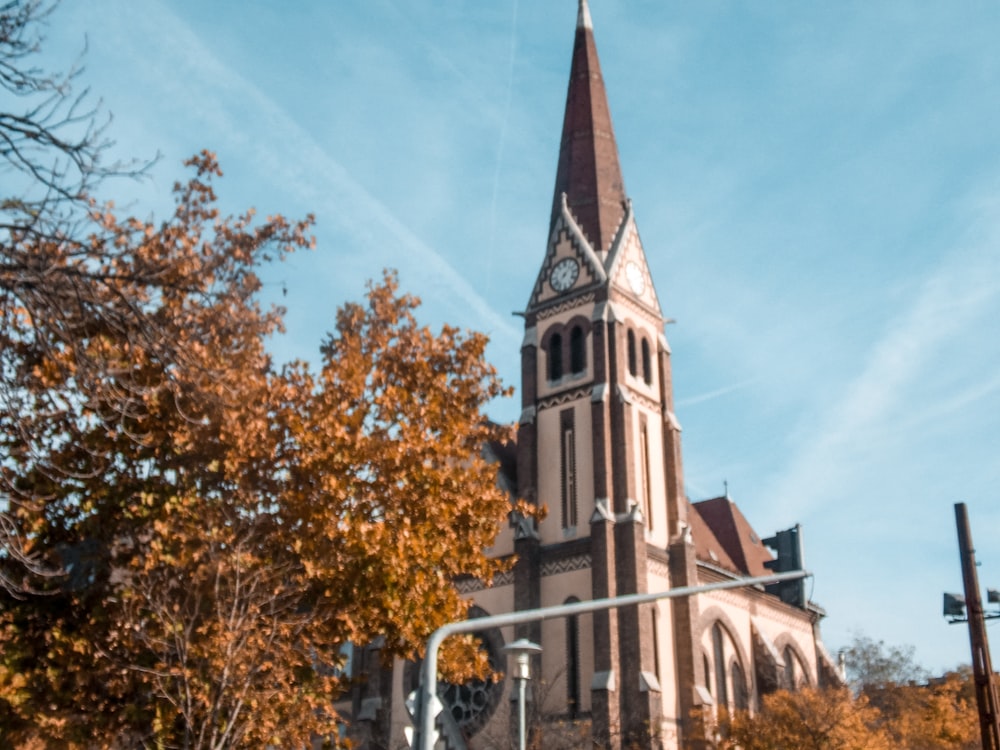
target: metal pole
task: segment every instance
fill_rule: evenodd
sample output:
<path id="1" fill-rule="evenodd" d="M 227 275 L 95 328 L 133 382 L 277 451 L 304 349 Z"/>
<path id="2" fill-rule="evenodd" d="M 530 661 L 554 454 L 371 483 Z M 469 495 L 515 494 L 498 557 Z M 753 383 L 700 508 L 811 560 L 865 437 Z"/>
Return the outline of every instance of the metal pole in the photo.
<path id="1" fill-rule="evenodd" d="M 652 602 L 663 599 L 676 598 L 722 590 L 755 586 L 799 579 L 812 576 L 808 571 L 791 571 L 782 573 L 695 586 L 682 587 L 659 593 L 635 594 L 588 601 L 577 602 L 449 623 L 434 631 L 429 638 L 421 671 L 418 708 L 420 715 L 419 750 L 433 750 L 434 722 L 434 713 L 428 709 L 437 691 L 437 657 L 440 646 L 447 637 L 455 634 L 475 632 L 495 627 L 503 627 Z M 1000 750 L 995 747 L 989 750 Z"/>
<path id="2" fill-rule="evenodd" d="M 512 656 L 514 661 L 514 667 L 513 676 L 516 682 L 518 690 L 518 716 L 519 738 L 519 750 L 526 750 L 526 691 L 527 683 L 530 678 L 531 662 L 532 656 L 536 656 L 542 652 L 541 646 L 526 639 L 522 638 L 504 646 L 504 650 Z"/>
<path id="3" fill-rule="evenodd" d="M 968 617 L 968 621 L 976 694 L 980 720 L 983 750 L 1000 750 L 1000 725 L 998 721 L 998 708 L 996 687 L 985 626 L 985 621 L 976 568 L 975 552 L 972 542 L 970 526 L 965 504 L 959 503 L 954 505 Z"/>
<path id="4" fill-rule="evenodd" d="M 519 738 L 519 750 L 526 750 L 526 691 L 527 679 L 523 677 L 518 677 L 518 716 Z"/>

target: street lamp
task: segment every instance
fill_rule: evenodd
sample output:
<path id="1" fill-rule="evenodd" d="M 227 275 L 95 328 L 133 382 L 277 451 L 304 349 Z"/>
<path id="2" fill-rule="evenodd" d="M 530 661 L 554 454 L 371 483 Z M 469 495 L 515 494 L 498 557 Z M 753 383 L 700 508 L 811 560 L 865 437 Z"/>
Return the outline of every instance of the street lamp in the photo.
<path id="1" fill-rule="evenodd" d="M 518 708 L 519 750 L 526 750 L 526 715 L 525 711 L 527 683 L 530 679 L 530 658 L 542 652 L 541 646 L 526 639 L 522 638 L 505 646 L 504 650 L 514 657 L 515 668 L 512 674 L 518 685 Z"/>

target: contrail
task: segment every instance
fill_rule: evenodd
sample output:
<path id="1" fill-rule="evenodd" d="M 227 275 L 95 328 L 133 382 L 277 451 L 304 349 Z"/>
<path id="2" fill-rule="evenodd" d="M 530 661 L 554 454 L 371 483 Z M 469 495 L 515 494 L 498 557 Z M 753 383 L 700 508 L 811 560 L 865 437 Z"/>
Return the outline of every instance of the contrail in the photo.
<path id="1" fill-rule="evenodd" d="M 322 226 L 338 225 L 360 246 L 384 251 L 387 245 L 394 248 L 391 263 L 431 282 L 428 286 L 448 289 L 452 307 L 474 314 L 479 322 L 468 320 L 469 325 L 486 331 L 495 339 L 518 343 L 521 334 L 506 315 L 495 312 L 480 292 L 446 258 L 419 237 L 287 113 L 258 86 L 216 56 L 200 37 L 164 3 L 144 5 L 135 27 L 147 26 L 161 38 L 170 38 L 170 75 L 157 80 L 171 95 L 197 104 L 206 130 L 225 134 L 226 150 L 253 150 L 255 164 L 316 213 Z M 264 124 L 271 135 L 267 140 L 256 139 L 245 123 L 250 118 L 259 127 Z"/>
<path id="2" fill-rule="evenodd" d="M 514 0 L 511 26 L 510 45 L 506 98 L 502 114 L 495 165 L 490 210 L 490 233 L 489 238 L 490 250 L 487 254 L 486 290 L 489 290 L 492 278 L 493 252 L 496 235 L 496 210 L 500 178 L 500 173 L 503 159 L 509 116 L 512 100 L 514 70 L 517 48 L 517 24 L 519 0 Z"/>

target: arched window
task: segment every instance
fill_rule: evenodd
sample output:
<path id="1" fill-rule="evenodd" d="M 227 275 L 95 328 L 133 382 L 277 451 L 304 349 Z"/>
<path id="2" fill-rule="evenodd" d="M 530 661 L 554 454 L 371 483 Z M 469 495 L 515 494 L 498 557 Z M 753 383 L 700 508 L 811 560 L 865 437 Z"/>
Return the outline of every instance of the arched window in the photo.
<path id="1" fill-rule="evenodd" d="M 644 337 L 641 342 L 641 352 L 643 373 L 643 377 L 646 384 L 652 384 L 652 372 L 650 348 L 648 340 Z"/>
<path id="2" fill-rule="evenodd" d="M 628 366 L 629 373 L 633 376 L 636 376 L 637 372 L 636 361 L 636 349 L 635 334 L 630 328 L 627 333 L 627 344 Z"/>
<path id="3" fill-rule="evenodd" d="M 747 710 L 749 707 L 749 699 L 745 681 L 744 673 L 739 663 L 734 660 L 730 667 L 734 707 L 738 710 Z"/>
<path id="4" fill-rule="evenodd" d="M 567 667 L 566 671 L 567 689 L 566 695 L 567 699 L 567 709 L 570 719 L 578 719 L 581 711 L 580 680 L 580 668 L 579 627 L 578 616 L 573 615 L 566 618 L 566 629 Z M 578 602 L 578 598 L 571 596 L 563 603 L 567 604 Z"/>
<path id="5" fill-rule="evenodd" d="M 580 374 L 585 370 L 586 362 L 584 343 L 584 334 L 583 329 L 579 326 L 574 326 L 571 331 L 570 338 L 570 369 L 573 374 Z"/>
<path id="6" fill-rule="evenodd" d="M 548 350 L 549 380 L 554 381 L 559 380 L 563 374 L 563 363 L 562 338 L 560 334 L 556 333 L 551 336 Z"/>
<path id="7" fill-rule="evenodd" d="M 707 655 L 703 653 L 703 669 L 705 686 L 710 695 L 712 693 L 712 685 L 711 672 L 709 660 Z"/>
<path id="8" fill-rule="evenodd" d="M 785 687 L 790 690 L 794 690 L 797 688 L 796 659 L 794 652 L 790 646 L 786 646 L 783 652 L 784 665 Z"/>
<path id="9" fill-rule="evenodd" d="M 715 669 L 715 678 L 718 693 L 716 697 L 716 704 L 721 707 L 725 707 L 728 705 L 727 682 L 724 641 L 724 633 L 719 623 L 714 623 L 712 634 L 713 650 L 713 658 Z"/>

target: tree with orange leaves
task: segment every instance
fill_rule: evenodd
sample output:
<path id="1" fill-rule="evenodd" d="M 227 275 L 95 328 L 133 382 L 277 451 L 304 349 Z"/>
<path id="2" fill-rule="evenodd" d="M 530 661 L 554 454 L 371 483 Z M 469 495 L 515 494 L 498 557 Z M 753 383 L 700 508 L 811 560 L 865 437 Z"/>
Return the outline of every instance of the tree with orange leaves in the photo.
<path id="1" fill-rule="evenodd" d="M 725 725 L 726 738 L 720 747 L 748 750 L 777 750 L 785 748 L 796 748 L 802 750 L 887 750 L 896 746 L 886 732 L 876 726 L 879 712 L 863 698 L 856 698 L 845 688 L 821 690 L 808 688 L 798 691 L 780 691 L 763 697 L 760 711 L 752 716 L 746 711 L 736 712 Z"/>
<path id="2" fill-rule="evenodd" d="M 339 719 L 330 708 L 346 684 L 339 670 L 343 644 L 381 641 L 386 655 L 417 655 L 431 629 L 466 612 L 452 582 L 460 573 L 489 580 L 498 566 L 483 554 L 510 508 L 480 450 L 497 432 L 483 418 L 482 407 L 503 390 L 484 359 L 485 337 L 448 327 L 434 333 L 416 324 L 416 300 L 399 294 L 393 274 L 370 286 L 366 303 L 345 305 L 326 343 L 318 372 L 299 362 L 277 368 L 265 349 L 266 339 L 282 327 L 282 312 L 260 304 L 259 266 L 311 245 L 310 220 L 220 216 L 212 181 L 222 174 L 211 153 L 191 160 L 196 176 L 176 189 L 176 211 L 162 225 L 125 217 L 93 201 L 93 192 L 107 177 L 141 173 L 145 165 L 105 161 L 110 145 L 101 111 L 72 90 L 80 69 L 51 74 L 36 64 L 44 20 L 58 0 L 12 0 L 0 4 L 0 87 L 10 99 L 0 114 L 0 166 L 7 178 L 0 199 L 0 732 L 4 747 L 157 747 L 218 748 L 304 745 L 317 738 L 336 737 Z M 450 663 L 454 676 L 482 663 L 455 648 Z"/>
<path id="3" fill-rule="evenodd" d="M 504 391 L 484 358 L 485 336 L 447 327 L 435 333 L 416 322 L 417 299 L 399 294 L 394 274 L 370 285 L 366 302 L 342 306 L 316 371 L 301 362 L 275 368 L 265 348 L 266 338 L 281 327 L 281 310 L 260 307 L 257 266 L 310 244 L 309 222 L 219 216 L 212 183 L 221 173 L 211 153 L 191 160 L 197 176 L 177 190 L 177 211 L 160 227 L 133 219 L 119 220 L 110 208 L 91 209 L 92 230 L 81 242 L 12 233 L 9 253 L 26 267 L 4 290 L 0 315 L 4 373 L 0 475 L 8 534 L 41 573 L 6 555 L 0 563 L 13 594 L 0 601 L 0 732 L 13 745 L 220 748 L 303 745 L 318 737 L 335 738 L 339 720 L 331 706 L 345 686 L 339 669 L 343 644 L 383 642 L 385 655 L 415 656 L 431 630 L 466 613 L 452 581 L 461 574 L 490 580 L 500 565 L 484 556 L 510 506 L 481 450 L 498 432 L 482 415 L 485 404 Z M 477 666 L 458 650 L 450 661 L 456 677 Z"/>
<path id="4" fill-rule="evenodd" d="M 914 660 L 912 648 L 893 646 L 857 634 L 846 651 L 851 688 L 819 690 L 807 689 L 796 692 L 781 691 L 762 697 L 760 710 L 752 714 L 742 711 L 720 721 L 718 728 L 724 737 L 719 746 L 756 750 L 775 750 L 788 747 L 839 749 L 893 747 L 909 750 L 970 750 L 979 746 L 979 724 L 970 669 L 965 668 L 931 680 Z"/>

